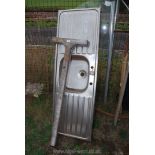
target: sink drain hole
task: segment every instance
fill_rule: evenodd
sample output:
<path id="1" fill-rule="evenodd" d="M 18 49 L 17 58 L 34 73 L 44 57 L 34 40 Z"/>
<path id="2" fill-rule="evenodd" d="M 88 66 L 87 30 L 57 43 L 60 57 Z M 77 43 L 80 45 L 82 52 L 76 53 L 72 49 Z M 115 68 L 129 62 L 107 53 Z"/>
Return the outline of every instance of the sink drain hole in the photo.
<path id="1" fill-rule="evenodd" d="M 82 76 L 82 78 L 85 74 L 83 72 L 79 74 Z"/>
<path id="2" fill-rule="evenodd" d="M 86 71 L 82 70 L 80 72 L 80 76 L 83 78 L 87 77 L 86 76 Z"/>

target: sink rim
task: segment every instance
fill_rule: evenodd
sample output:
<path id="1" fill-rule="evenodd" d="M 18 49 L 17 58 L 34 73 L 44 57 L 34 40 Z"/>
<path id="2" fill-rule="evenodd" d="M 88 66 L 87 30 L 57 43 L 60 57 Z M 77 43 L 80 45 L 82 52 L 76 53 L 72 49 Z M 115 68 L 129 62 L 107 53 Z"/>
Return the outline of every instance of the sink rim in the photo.
<path id="1" fill-rule="evenodd" d="M 86 73 L 86 76 L 81 78 L 85 78 L 88 77 L 86 87 L 84 89 L 68 88 L 66 84 L 66 86 L 65 91 L 71 93 L 82 93 L 87 90 L 87 89 L 89 85 L 89 75 L 90 77 L 89 73 L 90 69 L 90 64 L 88 58 L 86 56 L 78 54 L 73 54 L 72 56 L 71 54 L 71 58 L 70 62 L 73 60 L 78 60 L 76 61 L 81 60 L 82 60 L 86 62 L 87 62 L 88 66 L 88 70 L 86 71 L 82 69 L 79 71 L 79 74 L 80 74 L 81 70 L 82 71 Z M 60 61 L 59 70 L 59 78 L 60 76 L 62 66 L 62 64 L 64 57 L 62 57 Z M 81 76 L 79 75 L 77 75 L 79 76 Z"/>

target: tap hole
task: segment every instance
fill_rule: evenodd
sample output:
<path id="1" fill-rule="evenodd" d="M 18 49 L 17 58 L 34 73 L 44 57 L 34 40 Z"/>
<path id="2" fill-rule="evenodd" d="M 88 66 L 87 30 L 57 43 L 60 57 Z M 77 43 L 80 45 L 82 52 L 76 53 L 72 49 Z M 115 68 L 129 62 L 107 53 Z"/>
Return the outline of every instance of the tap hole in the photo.
<path id="1" fill-rule="evenodd" d="M 92 69 L 95 67 L 91 66 L 91 70 Z"/>
<path id="2" fill-rule="evenodd" d="M 91 85 L 94 83 L 90 82 L 90 86 Z"/>

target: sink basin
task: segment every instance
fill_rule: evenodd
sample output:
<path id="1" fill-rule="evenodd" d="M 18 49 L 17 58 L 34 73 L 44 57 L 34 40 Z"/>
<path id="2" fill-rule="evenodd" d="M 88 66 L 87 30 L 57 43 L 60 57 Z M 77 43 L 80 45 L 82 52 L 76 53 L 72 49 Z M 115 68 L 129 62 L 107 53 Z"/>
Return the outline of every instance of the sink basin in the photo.
<path id="1" fill-rule="evenodd" d="M 68 71 L 66 82 L 66 91 L 71 92 L 83 92 L 87 88 L 89 80 L 89 63 L 87 59 L 83 56 L 77 55 L 73 55 L 71 58 L 71 59 Z M 60 70 L 59 74 L 60 74 L 62 69 L 62 66 L 63 58 L 60 63 L 60 67 L 59 72 Z M 59 76 L 60 78 L 60 75 Z"/>

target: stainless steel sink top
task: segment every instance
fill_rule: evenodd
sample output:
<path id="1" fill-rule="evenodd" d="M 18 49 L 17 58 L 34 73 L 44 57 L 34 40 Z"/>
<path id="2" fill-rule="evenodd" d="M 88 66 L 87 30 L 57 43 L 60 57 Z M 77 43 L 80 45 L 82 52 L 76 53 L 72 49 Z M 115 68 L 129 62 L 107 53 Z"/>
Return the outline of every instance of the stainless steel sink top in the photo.
<path id="1" fill-rule="evenodd" d="M 61 112 L 58 133 L 68 136 L 90 141 L 91 137 L 93 117 L 95 97 L 96 87 L 97 74 L 98 54 L 99 35 L 100 17 L 100 8 L 89 8 L 85 9 L 79 9 L 63 10 L 59 11 L 58 16 L 57 37 L 64 38 L 83 39 L 89 41 L 89 47 L 81 47 L 79 46 L 74 48 L 71 53 L 71 60 L 69 66 L 66 83 Z M 55 106 L 57 103 L 58 90 L 60 82 L 60 76 L 62 68 L 62 61 L 63 63 L 65 49 L 63 45 L 56 45 L 55 61 L 54 84 L 54 93 L 53 108 L 55 113 Z"/>

